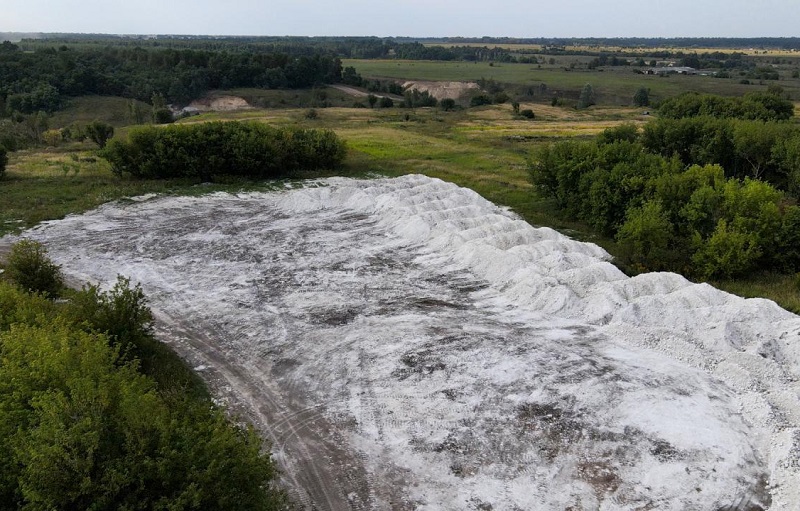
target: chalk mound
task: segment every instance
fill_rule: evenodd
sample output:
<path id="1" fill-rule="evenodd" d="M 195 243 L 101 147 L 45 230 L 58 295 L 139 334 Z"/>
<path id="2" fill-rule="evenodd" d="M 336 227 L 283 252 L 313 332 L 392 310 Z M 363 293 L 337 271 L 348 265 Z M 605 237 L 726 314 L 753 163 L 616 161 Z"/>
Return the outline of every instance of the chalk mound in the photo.
<path id="1" fill-rule="evenodd" d="M 220 111 L 224 112 L 229 111 L 233 111 L 252 108 L 243 97 L 231 96 L 209 96 L 204 98 L 198 99 L 193 101 L 189 104 L 189 108 L 199 112 Z"/>
<path id="2" fill-rule="evenodd" d="M 371 486 L 343 491 L 355 509 L 670 509 L 800 509 L 800 319 L 767 300 L 746 300 L 665 272 L 628 278 L 613 266 L 602 248 L 570 239 L 550 229 L 533 227 L 471 191 L 421 175 L 401 178 L 357 181 L 334 177 L 282 192 L 156 198 L 127 204 L 110 204 L 89 213 L 49 223 L 25 234 L 47 243 L 56 261 L 75 277 L 108 283 L 120 272 L 142 283 L 158 312 L 188 317 L 197 329 L 211 332 L 231 363 L 250 369 L 286 399 L 305 404 L 308 413 L 284 417 L 296 436 L 317 418 L 332 428 L 329 438 L 359 454 Z M 314 466 L 347 481 L 352 468 L 314 458 Z M 399 490 L 401 497 L 383 492 L 387 485 Z M 280 457 L 288 472 L 301 469 Z M 292 442 L 283 437 L 275 449 Z"/>
<path id="3" fill-rule="evenodd" d="M 405 81 L 402 85 L 405 90 L 417 90 L 420 92 L 428 92 L 430 95 L 438 100 L 445 99 L 452 99 L 457 100 L 467 95 L 471 92 L 479 90 L 480 88 L 477 83 L 471 82 L 447 81 Z"/>

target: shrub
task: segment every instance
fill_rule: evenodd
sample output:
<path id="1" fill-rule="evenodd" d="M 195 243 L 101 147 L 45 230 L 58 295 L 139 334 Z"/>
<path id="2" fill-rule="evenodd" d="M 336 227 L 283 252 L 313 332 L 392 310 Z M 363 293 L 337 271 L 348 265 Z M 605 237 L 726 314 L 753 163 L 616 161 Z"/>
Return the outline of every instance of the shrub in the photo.
<path id="1" fill-rule="evenodd" d="M 390 98 L 386 96 L 382 96 L 379 100 L 377 105 L 381 108 L 392 108 L 394 105 L 394 101 Z"/>
<path id="2" fill-rule="evenodd" d="M 8 158 L 6 149 L 1 145 L 0 146 L 0 178 L 2 178 L 5 173 L 6 166 L 8 162 Z"/>
<path id="3" fill-rule="evenodd" d="M 625 123 L 615 127 L 605 129 L 598 137 L 598 143 L 603 144 L 607 144 L 619 141 L 636 142 L 639 137 L 639 131 L 637 126 L 632 123 Z"/>
<path id="4" fill-rule="evenodd" d="M 275 128 L 260 123 L 213 122 L 193 125 L 176 125 L 160 128 L 149 126 L 132 129 L 127 141 L 113 140 L 100 154 L 111 163 L 113 173 L 128 174 L 138 178 L 194 177 L 206 181 L 212 180 L 214 176 L 235 175 L 256 178 L 276 178 L 290 176 L 301 170 L 335 169 L 343 162 L 346 152 L 345 144 L 332 131 L 294 128 Z"/>
<path id="5" fill-rule="evenodd" d="M 479 106 L 492 104 L 492 99 L 489 95 L 485 94 L 480 94 L 471 98 L 470 102 L 470 106 L 474 107 Z"/>
<path id="6" fill-rule="evenodd" d="M 90 330 L 105 334 L 112 341 L 125 349 L 135 348 L 149 332 L 153 317 L 151 312 L 147 306 L 147 300 L 139 284 L 131 288 L 129 279 L 118 275 L 117 281 L 111 290 L 104 292 L 95 285 L 86 286 L 72 297 L 70 310 L 77 320 L 83 322 Z"/>
<path id="7" fill-rule="evenodd" d="M 529 109 L 524 109 L 519 112 L 520 117 L 527 119 L 534 119 L 535 117 L 533 110 Z"/>
<path id="8" fill-rule="evenodd" d="M 649 94 L 649 90 L 644 87 L 640 87 L 636 92 L 633 97 L 634 102 L 635 106 L 640 107 L 645 106 L 649 106 L 650 102 Z"/>
<path id="9" fill-rule="evenodd" d="M 584 109 L 589 107 L 595 104 L 595 93 L 593 88 L 590 84 L 586 84 L 581 90 L 577 106 L 580 109 Z"/>
<path id="10" fill-rule="evenodd" d="M 126 363 L 102 335 L 82 332 L 59 320 L 41 317 L 35 325 L 17 324 L 0 334 L 4 362 L 0 366 L 0 486 L 0 507 L 7 509 L 170 509 L 174 510 L 285 509 L 284 497 L 268 489 L 277 472 L 269 456 L 261 453 L 261 443 L 254 431 L 229 425 L 222 412 L 205 403 L 170 403 L 158 390 L 153 381 L 137 372 L 135 362 Z"/>
<path id="11" fill-rule="evenodd" d="M 503 104 L 507 102 L 510 98 L 510 97 L 507 93 L 503 92 L 498 92 L 493 95 L 491 99 L 492 99 L 492 103 L 497 104 Z"/>
<path id="12" fill-rule="evenodd" d="M 101 148 L 105 147 L 108 140 L 114 135 L 114 127 L 108 124 L 100 121 L 93 121 L 87 125 L 85 129 L 87 136 Z"/>
<path id="13" fill-rule="evenodd" d="M 708 240 L 694 239 L 697 249 L 692 257 L 695 273 L 704 278 L 727 278 L 741 275 L 754 268 L 755 264 L 762 255 L 757 234 L 741 231 L 729 225 L 723 218 L 718 224 L 716 229 Z"/>
<path id="14" fill-rule="evenodd" d="M 662 270 L 667 268 L 670 260 L 669 248 L 672 241 L 673 228 L 659 201 L 649 201 L 639 208 L 633 208 L 628 212 L 627 219 L 618 232 L 617 239 L 621 249 L 623 262 L 632 267 L 637 272 Z"/>
<path id="15" fill-rule="evenodd" d="M 443 98 L 439 103 L 439 107 L 444 111 L 451 111 L 455 109 L 456 103 L 454 99 L 450 98 Z"/>
<path id="16" fill-rule="evenodd" d="M 24 290 L 41 294 L 52 299 L 58 297 L 63 287 L 63 278 L 59 266 L 53 263 L 47 256 L 47 251 L 41 243 L 31 240 L 23 240 L 13 245 L 6 263 L 6 273 L 11 280 Z"/>
<path id="17" fill-rule="evenodd" d="M 158 108 L 153 111 L 153 122 L 157 124 L 168 124 L 174 122 L 173 114 L 169 108 Z"/>

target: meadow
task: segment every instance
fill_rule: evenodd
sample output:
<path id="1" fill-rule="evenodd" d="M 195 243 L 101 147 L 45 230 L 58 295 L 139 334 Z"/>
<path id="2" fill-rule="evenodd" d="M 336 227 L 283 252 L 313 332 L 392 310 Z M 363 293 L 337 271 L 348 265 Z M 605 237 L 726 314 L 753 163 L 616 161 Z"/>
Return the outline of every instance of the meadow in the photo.
<path id="1" fill-rule="evenodd" d="M 445 111 L 435 108 L 354 108 L 354 104 L 364 100 L 331 88 L 284 91 L 249 89 L 215 91 L 215 95 L 235 95 L 246 98 L 255 108 L 233 112 L 210 112 L 178 121 L 188 124 L 213 120 L 251 120 L 281 126 L 332 128 L 349 146 L 343 174 L 356 177 L 418 173 L 468 187 L 495 203 L 509 207 L 532 224 L 553 227 L 580 240 L 596 242 L 614 255 L 617 249 L 615 241 L 594 234 L 586 225 L 564 218 L 550 200 L 539 197 L 529 181 L 526 166 L 531 150 L 537 145 L 565 138 L 588 138 L 623 122 L 647 123 L 646 108 L 631 106 L 633 93 L 640 87 L 649 88 L 654 101 L 688 91 L 709 92 L 738 96 L 750 91 L 765 90 L 767 85 L 742 85 L 733 80 L 702 76 L 671 76 L 666 78 L 635 74 L 628 67 L 604 71 L 566 70 L 558 65 L 539 67 L 527 64 L 368 60 L 345 60 L 342 65 L 353 66 L 363 77 L 375 79 L 468 81 L 484 78 L 498 81 L 519 101 L 521 109 L 532 109 L 536 119 L 524 120 L 514 116 L 511 103 Z M 266 189 L 268 184 L 229 179 L 211 184 L 178 180 L 160 181 L 136 180 L 112 175 L 104 160 L 93 157 L 94 144 L 73 142 L 58 147 L 40 148 L 12 153 L 3 186 L 4 205 L 0 210 L 0 233 L 16 232 L 42 221 L 90 209 L 107 201 L 144 193 L 197 194 L 221 190 Z M 50 118 L 51 129 L 98 116 L 117 126 L 116 137 L 126 137 L 129 102 L 118 98 L 89 97 L 71 100 L 69 108 Z M 800 311 L 796 280 L 792 276 L 756 275 L 746 281 L 716 282 L 718 286 L 744 296 L 769 296 L 791 310 Z M 597 106 L 580 110 L 570 106 L 550 106 L 551 95 L 576 96 L 585 83 L 592 83 L 597 95 Z M 779 84 L 792 94 L 800 98 L 800 84 L 782 79 Z M 307 114 L 314 108 L 315 118 Z"/>
<path id="2" fill-rule="evenodd" d="M 648 88 L 653 102 L 689 91 L 729 96 L 741 96 L 749 92 L 765 90 L 769 83 L 742 84 L 738 78 L 717 78 L 713 76 L 691 75 L 672 75 L 664 76 L 636 74 L 631 67 L 606 68 L 602 70 L 591 70 L 577 66 L 571 69 L 570 65 L 576 62 L 585 66 L 588 57 L 574 56 L 555 56 L 555 64 L 532 64 L 510 63 L 377 60 L 344 60 L 342 65 L 353 66 L 362 76 L 401 80 L 458 81 L 476 81 L 482 78 L 489 79 L 512 86 L 523 94 L 529 94 L 532 100 L 546 102 L 556 95 L 576 100 L 584 84 L 591 84 L 595 91 L 598 105 L 632 106 L 634 93 L 641 87 Z M 778 83 L 792 98 L 800 99 L 800 80 L 787 73 Z"/>

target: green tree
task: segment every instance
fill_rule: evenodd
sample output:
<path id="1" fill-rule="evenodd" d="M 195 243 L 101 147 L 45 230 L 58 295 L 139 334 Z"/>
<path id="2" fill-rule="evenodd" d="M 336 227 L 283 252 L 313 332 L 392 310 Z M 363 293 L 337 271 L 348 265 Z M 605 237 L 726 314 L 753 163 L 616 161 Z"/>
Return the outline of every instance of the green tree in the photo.
<path id="1" fill-rule="evenodd" d="M 4 176 L 6 168 L 8 162 L 8 158 L 6 149 L 0 144 L 0 179 Z"/>
<path id="2" fill-rule="evenodd" d="M 174 121 L 171 110 L 167 107 L 166 100 L 162 94 L 154 92 L 151 98 L 152 106 L 152 118 L 154 123 L 159 124 L 167 124 Z"/>
<path id="3" fill-rule="evenodd" d="M 487 94 L 479 94 L 472 97 L 470 101 L 470 106 L 479 106 L 488 105 L 492 104 L 492 98 Z"/>
<path id="4" fill-rule="evenodd" d="M 673 227 L 667 215 L 659 201 L 649 201 L 640 207 L 629 210 L 625 222 L 620 229 L 616 237 L 621 249 L 623 262 L 637 272 L 657 271 L 669 268 L 673 260 L 673 255 L 670 250 L 673 236 Z"/>
<path id="5" fill-rule="evenodd" d="M 47 256 L 47 250 L 41 243 L 31 240 L 22 240 L 12 246 L 6 262 L 5 272 L 11 280 L 24 290 L 37 293 L 41 293 L 45 296 L 55 298 L 59 296 L 63 287 L 63 277 L 59 266 L 53 263 Z"/>
<path id="6" fill-rule="evenodd" d="M 114 127 L 109 124 L 99 121 L 93 121 L 87 125 L 85 129 L 87 136 L 101 148 L 105 147 L 109 139 L 113 138 L 114 131 Z"/>
<path id="7" fill-rule="evenodd" d="M 378 97 L 374 94 L 370 94 L 367 96 L 367 100 L 370 106 L 370 108 L 374 108 L 376 105 L 378 101 Z"/>
<path id="8" fill-rule="evenodd" d="M 30 295 L 0 280 L 0 448 L 0 510 L 43 509 L 145 510 L 156 509 L 180 511 L 248 509 L 270 511 L 288 508 L 285 496 L 270 487 L 277 474 L 269 456 L 263 453 L 261 442 L 253 430 L 235 427 L 206 398 L 194 400 L 179 387 L 160 387 L 150 378 L 140 374 L 138 361 L 123 357 L 118 346 L 63 311 L 72 303 L 53 303 L 38 295 Z"/>
<path id="9" fill-rule="evenodd" d="M 796 198 L 800 198 L 800 134 L 796 134 L 792 137 L 778 141 L 772 149 L 772 159 L 776 163 L 778 171 L 786 181 L 786 188 L 791 195 Z"/>
<path id="10" fill-rule="evenodd" d="M 138 373 L 135 363 L 124 363 L 103 336 L 74 330 L 60 321 L 38 325 L 15 325 L 0 335 L 3 357 L 0 373 L 0 421 L 0 480 L 5 484 L 0 493 L 12 499 L 3 503 L 10 509 L 163 509 L 180 510 L 281 509 L 282 497 L 266 490 L 276 471 L 269 457 L 260 454 L 260 442 L 254 432 L 229 426 L 221 412 L 206 407 L 169 408 L 150 379 Z"/>
<path id="11" fill-rule="evenodd" d="M 118 276 L 116 284 L 108 291 L 103 293 L 96 285 L 85 286 L 82 291 L 74 294 L 71 299 L 70 312 L 77 322 L 84 322 L 89 329 L 107 335 L 111 341 L 120 346 L 123 350 L 136 349 L 149 334 L 153 316 L 147 305 L 147 300 L 140 285 L 131 287 L 129 278 Z"/>
<path id="12" fill-rule="evenodd" d="M 624 123 L 617 126 L 605 129 L 604 131 L 599 134 L 597 140 L 599 144 L 608 144 L 620 141 L 635 142 L 639 139 L 639 129 L 634 123 Z"/>
<path id="13" fill-rule="evenodd" d="M 694 240 L 696 251 L 692 257 L 693 271 L 703 278 L 728 278 L 740 275 L 754 268 L 755 264 L 762 254 L 756 233 L 741 231 L 730 225 L 723 218 L 718 224 L 713 234 L 707 240 L 703 240 L 697 236 Z"/>
<path id="14" fill-rule="evenodd" d="M 633 97 L 634 103 L 635 106 L 640 107 L 645 106 L 649 106 L 650 102 L 649 93 L 649 89 L 644 87 L 640 87 L 636 92 Z"/>
<path id="15" fill-rule="evenodd" d="M 142 103 L 132 98 L 128 103 L 128 115 L 129 121 L 133 124 L 141 124 L 145 122 L 146 114 L 146 110 Z"/>
<path id="16" fill-rule="evenodd" d="M 439 103 L 439 107 L 444 111 L 451 111 L 455 109 L 456 103 L 454 99 L 450 98 L 443 98 Z"/>
<path id="17" fill-rule="evenodd" d="M 587 83 L 581 90 L 577 106 L 580 110 L 581 109 L 587 108 L 595 104 L 595 95 L 593 87 Z"/>

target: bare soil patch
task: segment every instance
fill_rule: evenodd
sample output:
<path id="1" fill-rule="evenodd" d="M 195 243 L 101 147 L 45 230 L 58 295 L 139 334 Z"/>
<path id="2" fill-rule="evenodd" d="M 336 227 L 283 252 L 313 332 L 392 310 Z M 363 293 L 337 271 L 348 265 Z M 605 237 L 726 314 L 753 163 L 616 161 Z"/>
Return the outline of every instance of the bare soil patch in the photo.
<path id="1" fill-rule="evenodd" d="M 421 92 L 427 92 L 432 96 L 439 100 L 444 99 L 452 99 L 457 100 L 469 94 L 480 89 L 477 83 L 472 82 L 450 81 L 408 81 L 403 83 L 403 88 L 409 90 L 417 90 Z"/>
<path id="2" fill-rule="evenodd" d="M 210 96 L 192 101 L 189 106 L 202 112 L 215 111 L 220 111 L 225 112 L 248 109 L 252 108 L 244 98 L 233 96 L 226 96 Z"/>

